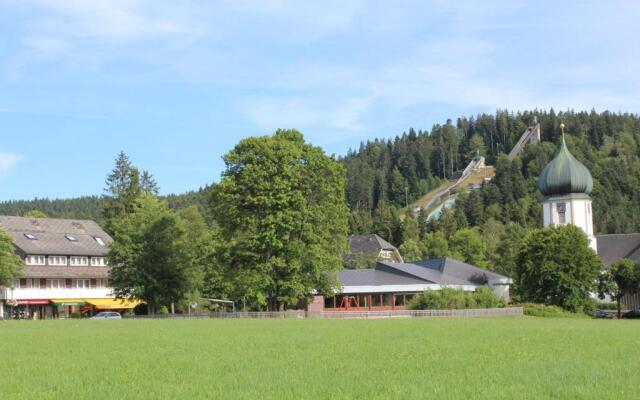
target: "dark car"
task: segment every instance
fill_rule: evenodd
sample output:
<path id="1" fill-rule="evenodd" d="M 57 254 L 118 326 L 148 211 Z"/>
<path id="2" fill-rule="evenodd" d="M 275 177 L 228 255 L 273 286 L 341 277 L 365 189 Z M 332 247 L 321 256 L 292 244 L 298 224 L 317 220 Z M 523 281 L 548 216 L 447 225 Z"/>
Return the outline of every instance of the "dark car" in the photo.
<path id="1" fill-rule="evenodd" d="M 622 315 L 622 318 L 627 319 L 640 319 L 640 310 L 633 310 L 628 312 L 627 312 Z"/>

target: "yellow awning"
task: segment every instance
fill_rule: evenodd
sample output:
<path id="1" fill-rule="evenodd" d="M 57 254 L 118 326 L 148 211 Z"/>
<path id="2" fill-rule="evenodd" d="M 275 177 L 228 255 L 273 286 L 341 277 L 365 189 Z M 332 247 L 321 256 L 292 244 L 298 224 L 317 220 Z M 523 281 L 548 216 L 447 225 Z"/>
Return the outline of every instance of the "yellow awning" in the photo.
<path id="1" fill-rule="evenodd" d="M 130 300 L 107 298 L 102 298 L 100 299 L 84 299 L 87 304 L 93 305 L 97 309 L 105 310 L 120 309 L 130 309 L 135 307 L 143 302 L 139 300 Z"/>

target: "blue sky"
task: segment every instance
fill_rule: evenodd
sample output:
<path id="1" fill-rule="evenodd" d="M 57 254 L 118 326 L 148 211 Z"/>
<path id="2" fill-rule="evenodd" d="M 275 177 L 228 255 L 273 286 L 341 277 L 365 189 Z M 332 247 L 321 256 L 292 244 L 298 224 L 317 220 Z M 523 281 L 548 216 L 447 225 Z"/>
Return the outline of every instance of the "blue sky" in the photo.
<path id="1" fill-rule="evenodd" d="M 340 155 L 367 138 L 395 136 L 410 127 L 426 129 L 449 118 L 506 108 L 513 110 L 539 108 L 602 110 L 640 112 L 640 1 L 562 1 L 316 1 L 204 1 L 0 0 L 0 200 L 40 197 L 58 198 L 102 193 L 105 177 L 120 149 L 128 153 L 136 165 L 154 173 L 164 193 L 180 193 L 218 180 L 224 166 L 220 157 L 244 136 L 269 134 L 277 128 L 298 128 L 313 143 Z"/>

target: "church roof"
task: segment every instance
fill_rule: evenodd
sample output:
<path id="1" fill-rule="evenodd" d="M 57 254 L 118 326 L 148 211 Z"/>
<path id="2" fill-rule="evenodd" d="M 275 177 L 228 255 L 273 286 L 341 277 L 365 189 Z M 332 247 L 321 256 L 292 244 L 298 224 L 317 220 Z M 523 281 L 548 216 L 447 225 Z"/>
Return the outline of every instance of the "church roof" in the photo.
<path id="1" fill-rule="evenodd" d="M 629 234 L 604 234 L 596 236 L 598 255 L 602 258 L 603 262 L 607 268 L 614 262 L 622 258 L 627 258 L 640 263 L 640 233 L 631 233 Z"/>
<path id="2" fill-rule="evenodd" d="M 588 169 L 569 152 L 566 145 L 563 134 L 560 150 L 556 156 L 543 170 L 540 175 L 538 182 L 538 186 L 540 190 L 545 196 L 570 194 L 573 193 L 582 193 L 589 194 L 593 188 L 593 179 Z"/>

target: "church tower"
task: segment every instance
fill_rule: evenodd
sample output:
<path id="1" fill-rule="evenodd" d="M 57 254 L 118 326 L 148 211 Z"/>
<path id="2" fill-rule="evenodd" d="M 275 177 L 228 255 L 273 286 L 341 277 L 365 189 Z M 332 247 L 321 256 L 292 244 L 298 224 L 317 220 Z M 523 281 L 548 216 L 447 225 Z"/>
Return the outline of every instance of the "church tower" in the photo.
<path id="1" fill-rule="evenodd" d="M 561 124 L 562 134 L 562 141 L 559 153 L 541 172 L 538 183 L 539 190 L 543 193 L 543 210 L 544 226 L 573 224 L 580 228 L 588 236 L 590 247 L 597 252 L 597 245 L 593 227 L 592 201 L 589 195 L 593 188 L 593 180 L 589 170 L 572 155 L 567 148 L 564 137 L 564 124 Z"/>

